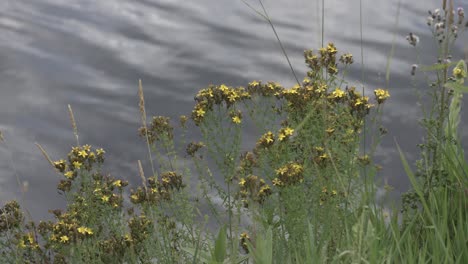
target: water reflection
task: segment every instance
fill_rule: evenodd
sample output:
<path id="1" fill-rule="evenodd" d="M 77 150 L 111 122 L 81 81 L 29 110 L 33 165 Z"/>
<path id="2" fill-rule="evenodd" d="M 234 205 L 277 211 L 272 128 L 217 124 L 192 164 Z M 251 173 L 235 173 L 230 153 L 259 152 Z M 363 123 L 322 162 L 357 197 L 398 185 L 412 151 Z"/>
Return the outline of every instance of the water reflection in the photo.
<path id="1" fill-rule="evenodd" d="M 2 0 L 0 4 L 0 129 L 4 132 L 8 147 L 0 146 L 0 201 L 22 197 L 16 181 L 16 174 L 31 185 L 23 199 L 34 217 L 47 217 L 46 209 L 63 206 L 63 200 L 56 194 L 55 185 L 58 178 L 33 143 L 41 143 L 54 159 L 63 157 L 74 143 L 67 111 L 67 104 L 72 104 L 79 127 L 81 141 L 105 148 L 108 154 L 107 169 L 116 176 L 138 181 L 136 160 L 146 158 L 144 143 L 136 137 L 139 120 L 137 90 L 137 80 L 142 79 L 145 88 L 148 113 L 167 115 L 174 117 L 188 112 L 193 104 L 193 95 L 199 89 L 211 83 L 226 83 L 233 86 L 242 85 L 253 79 L 277 81 L 287 86 L 294 84 L 294 79 L 268 25 L 240 1 L 200 0 L 196 1 L 152 0 L 116 0 L 112 1 L 80 0 Z M 371 89 L 385 85 L 385 67 L 393 36 L 396 32 L 395 52 L 392 62 L 390 89 L 392 97 L 386 106 L 385 126 L 390 130 L 379 149 L 379 158 L 384 168 L 381 177 L 397 188 L 396 194 L 408 187 L 396 153 L 393 137 L 416 159 L 416 143 L 420 138 L 420 131 L 416 125 L 418 111 L 409 75 L 410 65 L 414 63 L 414 50 L 408 46 L 404 37 L 410 31 L 417 32 L 421 39 L 421 54 L 430 54 L 436 49 L 425 26 L 426 8 L 439 6 L 438 1 L 418 0 L 403 4 L 399 21 L 399 28 L 395 31 L 397 1 L 363 2 L 363 37 L 365 74 L 362 79 L 360 67 L 360 30 L 359 1 L 328 0 L 326 4 L 325 41 L 334 41 L 339 49 L 355 54 L 357 62 L 350 74 L 351 82 Z M 302 56 L 303 49 L 318 47 L 321 42 L 320 25 L 320 1 L 282 0 L 265 2 L 266 6 L 296 70 L 302 76 L 306 70 Z M 461 55 L 461 43 L 466 43 L 467 37 L 462 35 L 456 54 Z M 431 64 L 435 58 L 422 55 L 425 64 Z M 422 87 L 425 78 L 419 77 L 417 85 Z"/>

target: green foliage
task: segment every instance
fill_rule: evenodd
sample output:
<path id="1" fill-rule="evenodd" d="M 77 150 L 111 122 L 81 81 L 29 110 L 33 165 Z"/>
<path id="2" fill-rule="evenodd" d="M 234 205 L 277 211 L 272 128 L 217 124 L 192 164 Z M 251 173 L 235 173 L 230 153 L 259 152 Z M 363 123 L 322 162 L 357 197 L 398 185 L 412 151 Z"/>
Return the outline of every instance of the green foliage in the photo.
<path id="1" fill-rule="evenodd" d="M 461 102 L 467 70 L 465 61 L 458 61 L 449 78 L 448 70 L 454 63 L 438 63 L 422 70 L 436 74 L 437 80 L 429 93 L 435 97 L 422 123 L 427 133 L 415 173 L 408 163 L 400 146 L 396 146 L 413 189 L 403 197 L 403 212 L 386 210 L 375 202 L 377 186 L 374 181 L 379 166 L 373 162 L 374 150 L 386 130 L 378 127 L 384 103 L 391 96 L 387 90 L 379 88 L 374 91 L 374 101 L 345 81 L 346 71 L 353 62 L 353 55 L 345 53 L 338 57 L 336 47 L 332 43 L 315 51 L 308 50 L 303 53 L 309 70 L 303 81 L 288 89 L 277 83 L 253 81 L 245 87 L 232 87 L 225 85 L 210 85 L 195 96 L 195 105 L 190 117 L 180 116 L 181 137 L 168 117 L 156 116 L 147 122 L 143 90 L 140 82 L 140 107 L 142 126 L 138 131 L 147 144 L 151 173 L 147 178 L 139 161 L 141 184 L 128 190 L 126 180 L 115 178 L 102 172 L 105 150 L 79 144 L 76 125 L 70 113 L 77 142 L 65 159 L 52 162 L 44 151 L 52 166 L 61 177 L 57 188 L 67 201 L 65 210 L 51 210 L 55 220 L 45 222 L 26 222 L 18 202 L 7 202 L 0 210 L 0 263 L 204 263 L 208 264 L 249 263 L 267 264 L 274 263 L 468 263 L 468 167 L 457 131 L 460 122 Z M 257 141 L 245 151 L 245 123 L 255 126 Z M 198 127 L 203 141 L 186 142 L 188 131 L 194 132 Z M 371 148 L 360 148 L 369 133 L 373 138 Z M 442 55 L 448 55 L 448 42 L 441 41 Z M 416 38 L 411 34 L 408 39 L 416 47 Z M 264 8 L 265 17 L 274 28 Z M 219 230 L 215 236 L 209 230 Z M 369 116 L 374 126 L 368 124 Z"/>
<path id="2" fill-rule="evenodd" d="M 268 229 L 265 234 L 266 235 L 262 235 L 256 240 L 256 244 L 255 247 L 250 243 L 252 242 L 247 242 L 248 248 L 251 253 L 252 257 L 253 257 L 254 263 L 262 264 L 266 264 L 273 263 L 273 241 L 272 230 L 273 229 L 269 228 Z"/>

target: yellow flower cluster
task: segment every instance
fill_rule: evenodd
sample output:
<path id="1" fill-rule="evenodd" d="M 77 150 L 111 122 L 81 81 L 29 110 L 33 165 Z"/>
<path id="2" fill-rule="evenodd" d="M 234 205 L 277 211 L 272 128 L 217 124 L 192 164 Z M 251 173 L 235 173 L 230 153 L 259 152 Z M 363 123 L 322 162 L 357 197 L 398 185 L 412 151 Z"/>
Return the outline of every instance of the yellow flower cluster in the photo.
<path id="1" fill-rule="evenodd" d="M 109 176 L 103 177 L 98 174 L 95 174 L 95 178 L 93 184 L 93 199 L 97 200 L 104 204 L 112 206 L 114 208 L 119 208 L 122 206 L 123 202 L 122 192 L 124 187 L 128 185 L 128 181 L 124 181 L 119 179 L 115 179 Z M 117 188 L 118 192 L 117 194 L 113 192 Z"/>
<path id="2" fill-rule="evenodd" d="M 23 220 L 24 216 L 20 208 L 20 206 L 18 202 L 13 200 L 8 202 L 1 208 L 0 209 L 0 233 L 2 233 L 15 228 L 19 227 Z"/>
<path id="3" fill-rule="evenodd" d="M 256 146 L 257 149 L 266 149 L 273 145 L 275 141 L 274 134 L 270 131 L 268 131 L 260 137 L 261 138 L 257 141 Z"/>
<path id="4" fill-rule="evenodd" d="M 154 228 L 153 222 L 144 215 L 139 215 L 141 216 L 136 216 L 131 218 L 129 221 L 128 225 L 130 229 L 130 239 L 136 243 L 143 241 L 148 237 Z"/>
<path id="5" fill-rule="evenodd" d="M 167 171 L 160 174 L 161 179 L 159 181 L 155 176 L 147 178 L 148 184 L 144 189 L 138 186 L 137 191 L 131 190 L 130 201 L 135 204 L 148 203 L 156 204 L 164 200 L 168 201 L 171 200 L 171 193 L 175 190 L 179 191 L 186 186 L 183 182 L 182 177 L 183 176 L 173 171 Z"/>
<path id="6" fill-rule="evenodd" d="M 218 105 L 225 104 L 228 109 L 237 102 L 250 98 L 250 94 L 242 87 L 236 88 L 229 87 L 223 84 L 222 85 L 216 86 L 212 85 L 205 89 L 200 90 L 195 97 L 196 104 L 192 112 L 191 118 L 193 119 L 196 125 L 198 125 L 202 122 L 205 117 L 207 112 L 212 110 L 214 105 Z M 238 120 L 240 123 L 240 118 L 235 118 L 235 124 Z"/>
<path id="7" fill-rule="evenodd" d="M 101 165 L 104 161 L 104 157 L 105 151 L 101 148 L 96 149 L 93 151 L 90 145 L 85 145 L 83 146 L 78 146 L 72 147 L 72 150 L 68 154 L 68 162 L 63 159 L 53 162 L 53 165 L 57 171 L 63 174 L 65 178 L 58 183 L 57 189 L 63 192 L 67 192 L 71 190 L 73 182 L 82 170 L 87 171 L 85 172 L 90 173 L 95 164 Z"/>
<path id="8" fill-rule="evenodd" d="M 290 162 L 285 165 L 277 169 L 276 168 L 276 173 L 277 177 L 273 179 L 272 184 L 279 187 L 286 186 L 294 185 L 302 182 L 304 177 L 303 175 L 304 169 L 302 165 L 298 163 L 294 162 Z"/>
<path id="9" fill-rule="evenodd" d="M 240 234 L 240 244 L 243 249 L 248 253 L 249 253 L 248 247 L 247 245 L 247 241 L 249 241 L 250 243 L 251 240 L 248 234 L 249 233 L 244 232 Z"/>
<path id="10" fill-rule="evenodd" d="M 337 49 L 333 43 L 328 43 L 327 47 L 323 47 L 319 49 L 318 55 L 314 54 L 313 50 L 308 50 L 304 51 L 305 60 L 307 64 L 311 70 L 306 74 L 310 77 L 314 79 L 318 79 L 322 73 L 322 69 L 324 69 L 332 76 L 337 74 L 338 72 L 336 60 Z M 343 55 L 340 60 L 343 63 L 348 64 L 352 63 L 352 55 L 350 60 L 349 58 L 351 54 L 347 54 L 347 59 L 343 59 Z"/>
<path id="11" fill-rule="evenodd" d="M 29 232 L 23 235 L 22 235 L 18 242 L 18 247 L 24 249 L 28 248 L 29 249 L 35 250 L 39 249 L 39 245 L 36 240 L 34 236 L 33 232 Z"/>
<path id="12" fill-rule="evenodd" d="M 95 163 L 102 164 L 104 161 L 104 155 L 105 151 L 101 148 L 99 148 L 94 151 L 93 152 L 90 145 L 85 145 L 83 146 L 79 146 L 73 147 L 68 156 L 68 162 L 62 159 L 57 161 L 53 162 L 54 167 L 61 173 L 69 180 L 73 180 L 77 175 L 80 169 L 84 169 L 90 171 L 92 167 Z"/>
<path id="13" fill-rule="evenodd" d="M 248 207 L 249 203 L 249 199 L 260 204 L 263 204 L 267 197 L 272 194 L 270 186 L 266 184 L 264 180 L 259 178 L 258 176 L 252 175 L 248 175 L 248 176 L 239 180 L 239 195 L 243 203 L 243 207 Z"/>
<path id="14" fill-rule="evenodd" d="M 242 113 L 238 110 L 231 110 L 229 114 L 232 122 L 235 124 L 240 124 L 242 121 Z"/>
<path id="15" fill-rule="evenodd" d="M 379 89 L 381 88 L 374 90 L 374 92 L 376 99 L 378 103 L 379 104 L 383 103 L 386 99 L 390 97 L 390 95 L 388 91 L 383 89 Z"/>
<path id="16" fill-rule="evenodd" d="M 169 139 L 169 140 L 173 139 L 173 128 L 170 123 L 170 118 L 162 116 L 154 116 L 149 126 L 144 126 L 139 129 L 139 135 L 147 140 L 149 144 L 153 144 L 154 142 L 163 140 L 164 139 Z"/>
<path id="17" fill-rule="evenodd" d="M 205 146 L 202 142 L 191 142 L 187 145 L 186 149 L 186 153 L 191 156 L 194 157 L 194 156 L 197 151 Z"/>
<path id="18" fill-rule="evenodd" d="M 324 166 L 326 165 L 329 158 L 328 154 L 326 153 L 324 148 L 322 147 L 315 147 L 314 150 L 315 156 L 314 154 L 313 160 L 315 163 L 323 167 Z"/>
<path id="19" fill-rule="evenodd" d="M 90 228 L 86 226 L 80 225 L 79 217 L 77 217 L 78 213 L 72 210 L 71 212 L 65 213 L 61 213 L 58 209 L 54 214 L 58 221 L 55 223 L 50 223 L 42 222 L 39 227 L 40 233 L 51 232 L 49 239 L 52 243 L 64 244 L 68 244 L 76 241 L 81 240 L 94 235 L 94 231 Z"/>
<path id="20" fill-rule="evenodd" d="M 363 117 L 369 113 L 369 111 L 374 105 L 369 103 L 369 99 L 367 96 L 363 96 L 358 92 L 357 92 L 355 87 L 352 87 L 347 89 L 349 99 L 348 103 L 352 113 L 356 113 L 359 117 Z"/>
<path id="21" fill-rule="evenodd" d="M 320 195 L 320 200 L 319 204 L 322 205 L 327 201 L 332 198 L 336 197 L 338 194 L 338 192 L 334 189 L 330 191 L 331 190 L 328 190 L 326 186 L 323 186 Z"/>
<path id="22" fill-rule="evenodd" d="M 241 155 L 239 168 L 238 166 L 236 173 L 239 175 L 244 175 L 251 174 L 253 170 L 253 167 L 257 166 L 257 160 L 256 155 L 259 153 L 255 154 L 256 152 L 254 149 L 254 152 L 247 152 Z"/>
<path id="23" fill-rule="evenodd" d="M 329 97 L 336 100 L 337 101 L 339 101 L 345 98 L 346 94 L 345 92 L 338 87 L 330 94 L 330 96 Z"/>
<path id="24" fill-rule="evenodd" d="M 266 84 L 262 84 L 262 82 L 257 81 L 253 81 L 248 84 L 247 89 L 247 90 L 250 95 L 260 95 L 266 97 L 274 96 L 278 98 L 280 98 L 281 94 L 283 93 L 285 89 L 279 84 L 275 82 L 267 82 Z"/>
<path id="25" fill-rule="evenodd" d="M 289 137 L 293 135 L 294 131 L 295 130 L 289 127 L 283 127 L 285 128 L 281 128 L 278 134 L 278 140 L 280 141 L 284 141 L 288 139 Z"/>

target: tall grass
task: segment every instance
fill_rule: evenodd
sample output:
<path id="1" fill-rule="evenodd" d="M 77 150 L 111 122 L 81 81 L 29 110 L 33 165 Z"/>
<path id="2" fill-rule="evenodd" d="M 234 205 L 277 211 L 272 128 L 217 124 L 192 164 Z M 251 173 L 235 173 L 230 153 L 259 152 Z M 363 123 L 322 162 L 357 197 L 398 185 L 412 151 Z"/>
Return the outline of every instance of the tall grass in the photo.
<path id="1" fill-rule="evenodd" d="M 0 210 L 0 262 L 5 263 L 415 263 L 468 263 L 468 167 L 457 131 L 460 121 L 462 93 L 468 90 L 464 83 L 467 71 L 465 62 L 459 61 L 456 65 L 443 60 L 433 66 L 424 68 L 437 79 L 430 92 L 434 98 L 422 123 L 428 133 L 415 174 L 398 145 L 403 166 L 412 184 L 412 190 L 402 198 L 403 211 L 385 209 L 375 201 L 377 187 L 373 181 L 380 168 L 374 164 L 373 155 L 376 145 L 386 132 L 367 125 L 370 119 L 378 124 L 386 100 L 390 95 L 386 89 L 376 89 L 372 100 L 349 85 L 344 76 L 354 60 L 350 53 L 339 54 L 334 44 L 330 43 L 316 51 L 308 50 L 303 53 L 309 70 L 306 77 L 291 88 L 285 88 L 278 83 L 253 81 L 244 87 L 231 87 L 227 85 L 210 85 L 195 96 L 195 106 L 189 117 L 183 115 L 177 123 L 164 116 L 147 117 L 143 88 L 139 82 L 139 103 L 142 125 L 138 132 L 147 145 L 151 169 L 149 176 L 138 162 L 141 184 L 128 190 L 129 181 L 104 174 L 105 150 L 80 144 L 75 120 L 70 106 L 70 116 L 77 143 L 63 159 L 54 160 L 40 147 L 52 166 L 62 177 L 57 187 L 67 201 L 65 210 L 50 210 L 56 220 L 36 223 L 26 220 L 22 210 L 16 201 L 7 202 Z M 435 38 L 446 35 L 440 42 L 441 59 L 447 57 L 455 37 L 453 29 L 455 22 L 453 3 L 444 1 L 444 9 L 431 14 L 448 24 L 443 32 L 435 32 Z M 246 123 L 254 125 L 258 139 L 249 150 L 242 149 Z M 362 148 L 364 132 L 376 139 L 370 148 Z M 196 128 L 203 141 L 189 141 Z M 262 3 L 263 16 L 274 30 L 274 26 Z M 417 45 L 417 37 L 413 34 L 407 37 L 411 44 Z M 275 32 L 285 56 L 286 52 Z"/>

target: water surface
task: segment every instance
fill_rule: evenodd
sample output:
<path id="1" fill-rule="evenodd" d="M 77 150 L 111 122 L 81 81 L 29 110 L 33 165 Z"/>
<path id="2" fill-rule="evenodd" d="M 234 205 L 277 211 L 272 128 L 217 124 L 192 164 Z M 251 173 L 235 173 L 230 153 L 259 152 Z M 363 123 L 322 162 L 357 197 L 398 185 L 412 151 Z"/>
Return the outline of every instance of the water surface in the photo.
<path id="1" fill-rule="evenodd" d="M 35 218 L 48 217 L 47 209 L 64 206 L 63 198 L 57 194 L 55 187 L 59 177 L 50 167 L 34 143 L 39 142 L 55 160 L 64 157 L 75 142 L 67 112 L 67 104 L 73 105 L 81 141 L 107 150 L 106 170 L 115 176 L 130 179 L 132 183 L 138 183 L 136 160 L 147 160 L 145 143 L 136 136 L 139 122 L 137 88 L 138 78 L 143 81 L 148 113 L 174 117 L 188 113 L 193 105 L 193 96 L 199 89 L 211 84 L 245 85 L 252 80 L 276 81 L 286 86 L 294 85 L 294 79 L 269 25 L 239 0 L 199 0 L 195 1 L 161 0 L 5 0 L 0 2 L 0 127 L 4 134 L 7 145 L 0 145 L 0 202 L 20 198 Z M 413 160 L 417 157 L 416 143 L 421 139 L 421 130 L 416 127 L 419 113 L 410 74 L 410 65 L 416 62 L 415 52 L 407 43 L 404 37 L 413 31 L 421 37 L 420 54 L 426 64 L 435 62 L 435 45 L 425 24 L 427 9 L 438 7 L 440 1 L 416 0 L 402 4 L 398 28 L 396 28 L 397 0 L 362 1 L 362 40 L 360 34 L 359 1 L 326 0 L 324 42 L 334 41 L 340 51 L 354 53 L 356 62 L 349 76 L 351 82 L 365 87 L 368 91 L 385 85 L 385 68 L 393 37 L 396 33 L 389 88 L 392 96 L 385 107 L 384 125 L 390 130 L 378 151 L 378 161 L 385 167 L 378 179 L 396 187 L 395 196 L 409 187 L 396 152 L 394 137 Z M 303 77 L 306 71 L 302 55 L 304 49 L 320 47 L 321 40 L 321 9 L 319 1 L 294 0 L 265 1 L 265 5 L 296 71 Z M 462 55 L 462 43 L 468 43 L 468 38 L 464 34 L 455 48 L 455 54 Z M 28 182 L 29 187 L 23 198 L 17 180 Z M 414 81 L 416 87 L 424 87 L 425 79 L 421 76 Z M 361 64 L 361 41 L 364 49 L 364 64 Z M 465 140 L 468 132 L 465 125 L 461 130 Z M 259 8 L 258 1 L 249 1 L 254 7 Z M 457 1 L 464 4 L 468 8 L 467 1 Z M 366 74 L 361 76 L 361 66 Z"/>

